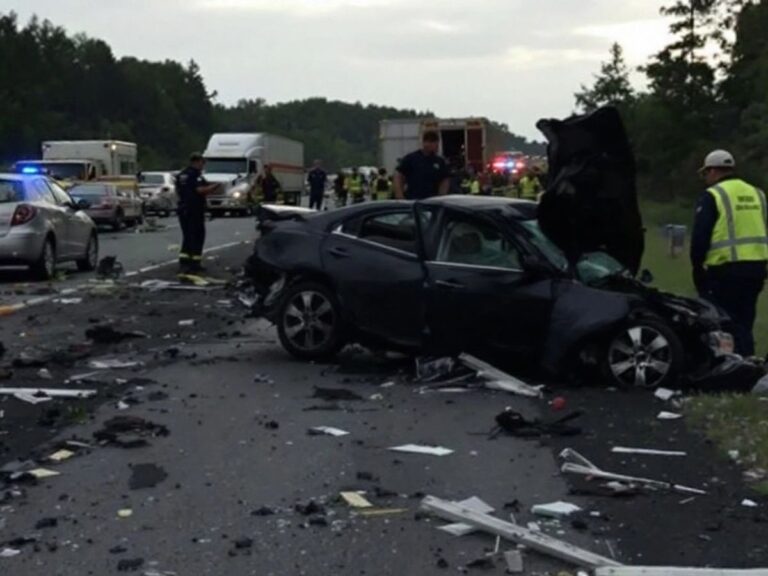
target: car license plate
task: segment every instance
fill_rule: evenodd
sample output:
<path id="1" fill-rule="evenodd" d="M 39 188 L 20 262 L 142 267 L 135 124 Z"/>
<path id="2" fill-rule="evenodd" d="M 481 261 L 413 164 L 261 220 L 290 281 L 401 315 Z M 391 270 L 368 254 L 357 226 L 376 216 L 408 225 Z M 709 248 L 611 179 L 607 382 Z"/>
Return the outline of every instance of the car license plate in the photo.
<path id="1" fill-rule="evenodd" d="M 731 334 L 724 332 L 713 332 L 709 334 L 710 346 L 716 357 L 731 355 L 735 354 L 735 345 L 733 336 Z"/>

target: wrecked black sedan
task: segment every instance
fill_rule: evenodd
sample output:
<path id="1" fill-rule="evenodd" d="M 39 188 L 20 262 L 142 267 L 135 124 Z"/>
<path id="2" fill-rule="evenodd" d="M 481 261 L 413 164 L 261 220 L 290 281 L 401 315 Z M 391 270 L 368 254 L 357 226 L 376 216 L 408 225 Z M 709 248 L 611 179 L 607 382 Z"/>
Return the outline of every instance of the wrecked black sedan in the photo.
<path id="1" fill-rule="evenodd" d="M 262 211 L 262 235 L 246 268 L 260 290 L 260 312 L 276 324 L 282 346 L 293 355 L 304 360 L 324 360 L 351 342 L 429 354 L 471 353 L 511 364 L 536 364 L 554 375 L 594 370 L 620 385 L 647 386 L 671 385 L 684 374 L 696 380 L 726 374 L 739 366 L 728 361 L 732 340 L 723 331 L 723 317 L 708 303 L 661 293 L 636 281 L 620 262 L 604 251 L 583 253 L 573 266 L 561 249 L 542 233 L 535 203 L 492 197 L 449 196 L 417 202 L 375 202 L 323 213 Z"/>

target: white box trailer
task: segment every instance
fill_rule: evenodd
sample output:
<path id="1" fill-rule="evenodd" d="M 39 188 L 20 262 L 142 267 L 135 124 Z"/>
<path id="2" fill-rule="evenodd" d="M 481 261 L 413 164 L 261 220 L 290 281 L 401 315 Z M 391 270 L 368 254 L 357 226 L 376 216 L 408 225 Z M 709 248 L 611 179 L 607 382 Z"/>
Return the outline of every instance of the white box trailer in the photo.
<path id="1" fill-rule="evenodd" d="M 137 147 L 135 143 L 113 140 L 82 140 L 78 141 L 46 141 L 42 143 L 42 161 L 68 161 L 77 160 L 90 162 L 96 170 L 95 178 L 114 177 L 135 177 L 137 173 Z"/>
<path id="2" fill-rule="evenodd" d="M 219 133 L 212 136 L 204 153 L 206 161 L 205 178 L 212 182 L 217 182 L 223 185 L 218 193 L 208 197 L 208 209 L 214 212 L 251 213 L 258 199 L 257 181 L 259 175 L 264 173 L 265 166 L 269 165 L 281 185 L 284 199 L 287 203 L 297 203 L 303 190 L 305 177 L 304 156 L 304 147 L 302 143 L 279 136 L 265 133 Z"/>
<path id="3" fill-rule="evenodd" d="M 391 174 L 397 166 L 399 159 L 421 147 L 421 136 L 426 131 L 436 131 L 441 135 L 440 152 L 453 166 L 471 166 L 477 173 L 486 169 L 496 154 L 503 151 L 505 146 L 505 133 L 494 126 L 485 118 L 471 118 L 449 119 L 431 118 L 427 119 L 413 119 L 383 120 L 380 124 L 380 163 Z"/>

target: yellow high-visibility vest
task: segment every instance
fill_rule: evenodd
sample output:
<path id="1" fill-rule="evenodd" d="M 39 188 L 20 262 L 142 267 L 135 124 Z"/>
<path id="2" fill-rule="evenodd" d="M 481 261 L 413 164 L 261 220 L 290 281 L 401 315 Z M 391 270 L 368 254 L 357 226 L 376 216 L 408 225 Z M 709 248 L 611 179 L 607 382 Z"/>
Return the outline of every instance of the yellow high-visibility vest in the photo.
<path id="1" fill-rule="evenodd" d="M 728 263 L 744 261 L 768 261 L 768 230 L 766 226 L 766 215 L 767 211 L 765 194 L 760 190 L 739 179 L 725 181 L 707 190 L 715 200 L 719 216 L 712 232 L 710 248 L 704 263 L 707 267 L 718 266 Z"/>
<path id="2" fill-rule="evenodd" d="M 520 180 L 521 198 L 531 200 L 536 200 L 540 187 L 539 183 L 537 179 L 526 175 Z"/>
<path id="3" fill-rule="evenodd" d="M 476 179 L 471 182 L 470 189 L 470 193 L 474 195 L 479 195 L 481 191 L 480 182 Z"/>
<path id="4" fill-rule="evenodd" d="M 346 183 L 348 191 L 353 194 L 362 194 L 362 178 L 359 174 L 358 176 L 350 176 L 346 179 Z"/>

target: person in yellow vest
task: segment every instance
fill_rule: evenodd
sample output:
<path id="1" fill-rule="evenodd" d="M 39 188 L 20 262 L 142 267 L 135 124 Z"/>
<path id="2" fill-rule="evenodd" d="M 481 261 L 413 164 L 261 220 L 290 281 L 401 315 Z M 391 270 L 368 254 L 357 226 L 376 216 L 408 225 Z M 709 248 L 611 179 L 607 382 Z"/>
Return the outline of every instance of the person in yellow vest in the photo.
<path id="1" fill-rule="evenodd" d="M 391 198 L 392 194 L 392 188 L 390 180 L 384 168 L 380 168 L 377 175 L 372 182 L 372 197 L 376 200 L 387 200 Z"/>
<path id="2" fill-rule="evenodd" d="M 763 191 L 739 178 L 735 173 L 736 163 L 734 157 L 726 150 L 716 150 L 708 155 L 700 172 L 708 187 L 698 200 L 691 243 L 690 256 L 693 268 L 693 280 L 699 294 L 724 310 L 732 319 L 736 352 L 744 356 L 754 356 L 753 326 L 755 321 L 757 300 L 765 284 L 768 261 L 768 239 L 766 198 Z"/>
<path id="3" fill-rule="evenodd" d="M 356 168 L 352 168 L 352 173 L 346 180 L 346 184 L 348 192 L 351 197 L 353 204 L 364 202 L 364 196 L 363 179 Z"/>
<path id="4" fill-rule="evenodd" d="M 472 178 L 470 184 L 470 194 L 475 195 L 481 195 L 481 184 L 479 175 L 475 174 Z"/>
<path id="5" fill-rule="evenodd" d="M 537 201 L 541 189 L 541 185 L 539 179 L 535 175 L 530 172 L 526 172 L 519 182 L 520 198 L 526 200 Z"/>

